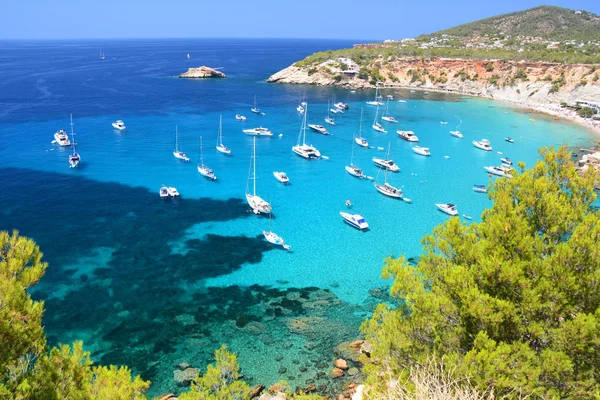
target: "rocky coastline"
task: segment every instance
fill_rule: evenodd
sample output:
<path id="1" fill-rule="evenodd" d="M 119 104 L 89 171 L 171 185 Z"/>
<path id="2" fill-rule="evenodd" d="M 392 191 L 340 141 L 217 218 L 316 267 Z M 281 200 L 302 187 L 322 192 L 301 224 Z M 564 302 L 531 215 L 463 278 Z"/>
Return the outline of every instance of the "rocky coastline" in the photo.
<path id="1" fill-rule="evenodd" d="M 212 78 L 225 78 L 226 76 L 225 74 L 219 71 L 209 67 L 205 66 L 201 66 L 197 68 L 190 68 L 185 72 L 178 75 L 179 78 L 197 79 Z"/>
<path id="2" fill-rule="evenodd" d="M 600 140 L 594 147 L 590 148 L 579 148 L 573 155 L 575 159 L 575 163 L 576 167 L 581 174 L 587 173 L 590 169 L 594 171 L 596 176 L 595 189 L 600 191 Z"/>

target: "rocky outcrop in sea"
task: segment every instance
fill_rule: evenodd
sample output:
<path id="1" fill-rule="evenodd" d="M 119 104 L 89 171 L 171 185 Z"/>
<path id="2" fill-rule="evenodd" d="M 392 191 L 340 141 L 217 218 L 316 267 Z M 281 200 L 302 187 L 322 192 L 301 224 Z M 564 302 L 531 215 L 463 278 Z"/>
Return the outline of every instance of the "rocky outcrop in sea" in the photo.
<path id="1" fill-rule="evenodd" d="M 207 78 L 225 78 L 226 76 L 225 74 L 219 71 L 206 66 L 202 66 L 197 68 L 189 68 L 187 72 L 182 73 L 177 77 L 181 78 L 200 79 Z"/>

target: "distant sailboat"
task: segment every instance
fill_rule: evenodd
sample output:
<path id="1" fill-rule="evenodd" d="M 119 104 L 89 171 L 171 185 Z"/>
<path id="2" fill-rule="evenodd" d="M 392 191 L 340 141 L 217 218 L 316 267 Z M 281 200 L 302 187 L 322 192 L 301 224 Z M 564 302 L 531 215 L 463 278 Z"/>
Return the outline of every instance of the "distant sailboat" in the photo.
<path id="1" fill-rule="evenodd" d="M 388 96 L 388 101 L 387 99 L 385 110 L 381 118 L 382 118 L 382 120 L 393 123 L 397 123 L 398 122 L 395 118 L 395 117 L 389 115 L 389 102 L 390 100 Z"/>
<path id="2" fill-rule="evenodd" d="M 330 113 L 330 104 L 328 100 L 327 113 L 327 117 L 325 118 L 325 122 L 333 126 L 335 126 L 335 122 L 333 118 L 331 118 Z"/>
<path id="3" fill-rule="evenodd" d="M 100 53 L 99 60 L 105 60 L 106 58 L 104 52 L 103 53 L 102 49 L 100 49 Z"/>
<path id="4" fill-rule="evenodd" d="M 253 138 L 253 149 L 251 159 L 251 163 L 249 171 L 248 176 L 246 191 L 246 198 L 248 203 L 256 215 L 262 213 L 267 214 L 271 213 L 271 205 L 256 194 L 256 138 Z M 253 184 L 253 191 L 254 192 L 250 193 L 249 188 L 249 183 L 252 176 Z"/>
<path id="5" fill-rule="evenodd" d="M 190 55 L 189 52 L 187 55 L 187 59 L 190 59 Z"/>
<path id="6" fill-rule="evenodd" d="M 363 171 L 353 163 L 354 157 L 354 144 L 358 138 L 355 137 L 353 143 L 352 141 L 351 161 L 349 166 L 345 166 L 345 169 L 349 174 L 358 178 L 365 178 L 365 175 Z"/>
<path id="7" fill-rule="evenodd" d="M 307 124 L 308 104 L 306 104 L 304 116 L 302 122 L 300 133 L 299 133 L 297 145 L 292 147 L 292 151 L 302 157 L 308 159 L 321 157 L 321 154 L 314 146 L 306 144 L 306 132 Z"/>
<path id="8" fill-rule="evenodd" d="M 375 188 L 381 193 L 389 197 L 401 199 L 403 195 L 402 190 L 398 189 L 387 182 L 387 177 L 388 169 L 384 169 L 384 184 L 382 185 L 378 184 L 377 181 L 374 184 Z M 379 177 L 380 170 L 377 177 Z"/>
<path id="9" fill-rule="evenodd" d="M 363 116 L 363 110 L 361 107 L 361 116 L 360 120 L 359 127 L 358 137 L 354 137 L 354 140 L 359 146 L 364 147 L 368 147 L 368 143 L 366 139 L 362 138 L 362 134 Z"/>
<path id="10" fill-rule="evenodd" d="M 190 161 L 189 157 L 187 157 L 186 153 L 179 151 L 178 146 L 178 134 L 177 125 L 176 127 L 175 144 L 175 148 L 173 152 L 174 157 L 181 160 L 186 162 Z"/>
<path id="11" fill-rule="evenodd" d="M 205 177 L 209 179 L 216 180 L 217 178 L 215 174 L 214 175 L 214 171 L 204 164 L 203 155 L 202 136 L 200 136 L 200 155 L 199 162 L 197 168 L 199 173 Z"/>
<path id="12" fill-rule="evenodd" d="M 263 115 L 267 115 L 263 112 L 261 112 L 261 111 L 257 106 L 256 95 L 254 95 L 254 106 L 255 107 L 251 108 L 251 112 L 256 114 Z"/>
<path id="13" fill-rule="evenodd" d="M 367 101 L 366 103 L 370 105 L 378 106 L 382 106 L 384 105 L 382 101 L 381 103 L 381 98 L 382 98 L 378 93 L 378 86 L 376 86 L 376 90 L 375 97 L 374 101 Z"/>
<path id="14" fill-rule="evenodd" d="M 222 114 L 220 117 L 220 123 L 218 139 L 216 149 L 220 152 L 227 155 L 230 155 L 231 151 L 230 149 L 223 145 L 222 132 Z"/>
<path id="15" fill-rule="evenodd" d="M 74 124 L 72 118 L 72 114 L 70 114 L 71 138 L 72 136 L 72 146 L 73 150 L 69 157 L 69 162 L 70 168 L 74 168 L 77 167 L 81 160 L 81 156 L 77 153 L 76 148 L 76 144 L 74 136 L 75 135 L 74 130 Z"/>
<path id="16" fill-rule="evenodd" d="M 263 231 L 263 234 L 266 240 L 272 244 L 278 246 L 280 246 L 285 249 L 288 250 L 292 247 L 284 242 L 284 239 L 272 231 L 272 212 L 269 216 L 269 231 Z"/>
<path id="17" fill-rule="evenodd" d="M 372 127 L 375 130 L 382 133 L 388 133 L 378 121 L 378 116 L 379 106 L 377 106 L 376 113 Z"/>

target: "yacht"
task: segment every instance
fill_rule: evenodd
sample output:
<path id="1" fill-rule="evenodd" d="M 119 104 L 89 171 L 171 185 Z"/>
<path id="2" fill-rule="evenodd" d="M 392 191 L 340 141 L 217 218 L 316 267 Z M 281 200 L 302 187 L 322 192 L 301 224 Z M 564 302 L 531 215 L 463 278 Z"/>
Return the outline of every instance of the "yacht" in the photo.
<path id="1" fill-rule="evenodd" d="M 246 121 L 246 117 L 240 114 L 236 114 L 235 119 L 241 121 Z"/>
<path id="2" fill-rule="evenodd" d="M 59 146 L 63 147 L 67 147 L 71 145 L 68 135 L 63 129 L 57 131 L 54 135 L 55 141 Z"/>
<path id="3" fill-rule="evenodd" d="M 364 147 L 368 147 L 368 143 L 366 139 L 362 138 L 362 134 L 363 114 L 363 110 L 361 107 L 361 117 L 360 121 L 359 128 L 358 136 L 355 136 L 354 140 L 359 146 Z"/>
<path id="4" fill-rule="evenodd" d="M 407 131 L 397 130 L 397 134 L 403 139 L 410 142 L 418 142 L 419 140 L 417 136 L 415 135 L 413 131 Z"/>
<path id="5" fill-rule="evenodd" d="M 339 110 L 348 110 L 349 108 L 349 107 L 346 103 L 340 102 L 338 102 L 334 104 L 334 107 L 338 109 Z"/>
<path id="6" fill-rule="evenodd" d="M 422 147 L 418 146 L 416 146 L 411 149 L 416 153 L 425 156 L 430 156 L 430 153 L 429 148 Z"/>
<path id="7" fill-rule="evenodd" d="M 122 120 L 118 120 L 112 123 L 112 127 L 118 130 L 124 130 L 127 128 Z"/>
<path id="8" fill-rule="evenodd" d="M 72 118 L 72 114 L 71 113 L 70 118 L 71 133 L 72 141 L 72 147 L 73 151 L 72 152 L 69 156 L 69 164 L 70 168 L 73 168 L 77 167 L 81 160 L 81 156 L 77 153 L 76 148 L 76 144 L 74 136 L 75 135 L 74 130 L 74 126 Z"/>
<path id="9" fill-rule="evenodd" d="M 448 123 L 447 121 L 440 121 L 440 124 L 445 125 L 449 124 Z"/>
<path id="10" fill-rule="evenodd" d="M 288 250 L 292 247 L 289 245 L 285 244 L 284 239 L 279 236 L 273 232 L 271 231 L 263 231 L 263 234 L 266 240 L 272 244 L 283 247 L 284 249 Z"/>
<path id="11" fill-rule="evenodd" d="M 488 139 L 483 139 L 480 141 L 472 141 L 473 145 L 478 148 L 487 151 L 492 151 L 492 147 Z"/>
<path id="12" fill-rule="evenodd" d="M 340 212 L 340 216 L 343 218 L 346 223 L 355 228 L 361 230 L 365 230 L 369 228 L 368 224 L 363 217 L 357 214 L 353 214 L 342 212 Z"/>
<path id="13" fill-rule="evenodd" d="M 187 157 L 186 153 L 179 151 L 178 146 L 178 134 L 177 125 L 176 127 L 175 147 L 175 148 L 173 152 L 174 157 L 183 161 L 188 162 L 190 161 L 189 157 Z"/>
<path id="14" fill-rule="evenodd" d="M 507 141 L 505 142 L 514 143 L 514 139 L 510 138 L 511 137 L 507 137 L 503 140 Z"/>
<path id="15" fill-rule="evenodd" d="M 336 114 L 338 114 L 342 113 L 343 115 L 343 111 L 334 107 L 333 107 L 329 109 L 330 112 Z"/>
<path id="16" fill-rule="evenodd" d="M 200 152 L 199 161 L 197 167 L 199 173 L 203 176 L 207 178 L 212 180 L 216 180 L 217 178 L 215 174 L 214 175 L 214 171 L 204 164 L 203 155 L 202 136 L 200 136 Z"/>
<path id="17" fill-rule="evenodd" d="M 292 151 L 302 157 L 307 159 L 316 158 L 320 158 L 321 154 L 314 146 L 306 144 L 306 133 L 307 121 L 308 105 L 305 106 L 305 111 L 300 131 L 299 133 L 297 145 L 292 147 Z"/>
<path id="18" fill-rule="evenodd" d="M 484 168 L 488 173 L 502 177 L 512 178 L 512 175 L 508 172 L 510 172 L 510 168 L 499 166 L 485 166 Z"/>
<path id="19" fill-rule="evenodd" d="M 398 172 L 401 170 L 400 169 L 390 157 L 391 142 L 388 146 L 388 151 L 386 155 L 388 158 L 386 159 L 382 159 L 374 157 L 373 156 L 372 160 L 378 167 L 394 172 Z"/>
<path id="20" fill-rule="evenodd" d="M 460 131 L 456 130 L 454 131 L 450 131 L 450 135 L 458 138 L 463 138 L 463 134 Z"/>
<path id="21" fill-rule="evenodd" d="M 376 88 L 375 99 L 372 101 L 367 101 L 366 103 L 369 105 L 378 106 L 382 106 L 384 105 L 382 101 L 381 100 L 382 97 L 378 94 L 378 86 L 376 86 Z"/>
<path id="22" fill-rule="evenodd" d="M 308 124 L 308 127 L 315 131 L 320 133 L 324 135 L 329 135 L 329 133 L 325 127 L 321 125 L 315 124 Z"/>
<path id="23" fill-rule="evenodd" d="M 451 216 L 457 216 L 458 212 L 457 207 L 453 204 L 447 204 L 437 203 L 436 206 L 439 210 Z"/>
<path id="24" fill-rule="evenodd" d="M 273 172 L 274 177 L 280 182 L 285 184 L 289 183 L 289 177 L 285 174 L 287 173 L 283 172 L 282 172 L 277 171 Z"/>
<path id="25" fill-rule="evenodd" d="M 402 190 L 395 187 L 386 182 L 382 185 L 380 185 L 376 183 L 374 183 L 375 188 L 381 193 L 389 197 L 396 198 L 402 198 L 403 195 Z"/>
<path id="26" fill-rule="evenodd" d="M 163 186 L 160 189 L 159 194 L 161 198 L 165 198 L 169 197 L 169 193 L 168 189 L 165 185 L 161 185 Z"/>
<path id="27" fill-rule="evenodd" d="M 232 154 L 230 149 L 223 145 L 222 130 L 222 114 L 220 117 L 220 124 L 219 128 L 218 141 L 216 147 L 216 149 L 220 152 L 224 154 L 228 155 Z"/>
<path id="28" fill-rule="evenodd" d="M 168 194 L 172 197 L 176 197 L 180 195 L 176 188 L 174 187 L 169 187 L 167 188 Z"/>
<path id="29" fill-rule="evenodd" d="M 512 160 L 509 159 L 511 158 L 506 157 L 505 158 L 501 158 L 501 162 L 506 165 L 508 166 L 512 166 L 513 164 Z"/>
<path id="30" fill-rule="evenodd" d="M 262 127 L 248 129 L 244 129 L 243 132 L 249 135 L 256 136 L 271 136 L 274 134 L 270 130 L 261 126 Z"/>
<path id="31" fill-rule="evenodd" d="M 299 113 L 302 114 L 305 112 L 305 107 L 306 102 L 303 100 L 296 108 Z"/>
<path id="32" fill-rule="evenodd" d="M 473 189 L 475 192 L 482 193 L 487 193 L 487 189 L 486 185 L 482 185 L 476 184 L 474 186 L 473 184 Z"/>
<path id="33" fill-rule="evenodd" d="M 246 190 L 246 198 L 248 203 L 252 209 L 254 213 L 258 215 L 259 213 L 270 214 L 271 212 L 271 205 L 256 194 L 256 138 L 253 138 L 253 149 L 251 159 L 252 159 L 251 168 L 253 168 L 249 173 Z M 252 176 L 253 186 L 253 192 L 250 194 L 249 187 L 250 176 Z M 252 175 L 249 174 L 252 170 Z"/>

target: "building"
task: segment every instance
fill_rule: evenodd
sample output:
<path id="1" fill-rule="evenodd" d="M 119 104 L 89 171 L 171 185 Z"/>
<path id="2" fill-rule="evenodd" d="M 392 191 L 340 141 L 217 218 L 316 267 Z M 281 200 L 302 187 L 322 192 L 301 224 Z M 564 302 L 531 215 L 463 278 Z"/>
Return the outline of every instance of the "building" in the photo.
<path id="1" fill-rule="evenodd" d="M 600 102 L 596 102 L 583 100 L 577 100 L 575 104 L 581 107 L 587 107 L 593 109 L 596 113 L 600 113 Z"/>

